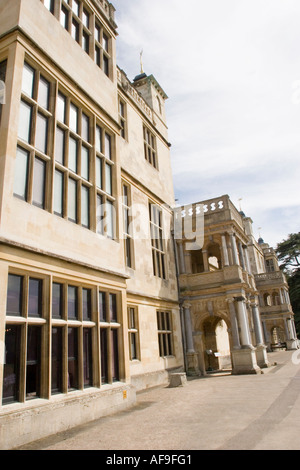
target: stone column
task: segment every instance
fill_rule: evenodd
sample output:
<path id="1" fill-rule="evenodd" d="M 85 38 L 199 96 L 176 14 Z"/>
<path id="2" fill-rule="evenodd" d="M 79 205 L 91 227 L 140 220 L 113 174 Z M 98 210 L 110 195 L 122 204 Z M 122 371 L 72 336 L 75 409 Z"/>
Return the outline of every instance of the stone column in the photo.
<path id="1" fill-rule="evenodd" d="M 227 299 L 227 301 L 229 306 L 231 325 L 232 337 L 233 345 L 233 349 L 240 349 L 241 347 L 239 336 L 238 325 L 236 315 L 235 307 L 233 298 L 232 298 Z"/>
<path id="2" fill-rule="evenodd" d="M 224 266 L 229 266 L 229 261 L 227 245 L 226 240 L 226 236 L 224 235 L 221 236 L 222 243 L 222 247 L 224 263 Z"/>
<path id="3" fill-rule="evenodd" d="M 238 297 L 237 299 L 236 297 L 237 312 L 238 320 L 240 328 L 240 336 L 242 348 L 244 346 L 248 347 L 252 347 L 251 340 L 250 332 L 247 314 L 244 297 Z"/>
<path id="4" fill-rule="evenodd" d="M 253 318 L 254 326 L 256 341 L 257 346 L 259 345 L 263 345 L 264 343 L 263 339 L 263 335 L 261 323 L 260 315 L 257 303 L 256 302 L 251 304 L 252 314 Z"/>
<path id="5" fill-rule="evenodd" d="M 285 302 L 284 301 L 283 292 L 282 294 L 282 290 L 280 287 L 279 291 L 280 303 L 282 306 Z"/>
<path id="6" fill-rule="evenodd" d="M 209 266 L 207 250 L 202 250 L 203 259 L 204 271 L 205 272 L 209 272 Z"/>
<path id="7" fill-rule="evenodd" d="M 292 318 L 287 318 L 286 322 L 287 326 L 288 336 L 287 345 L 287 349 L 291 350 L 296 349 L 298 349 L 298 342 L 296 336 L 294 335 L 294 331 L 292 322 L 293 322 Z"/>
<path id="8" fill-rule="evenodd" d="M 194 349 L 192 333 L 191 315 L 190 312 L 190 304 L 185 304 L 183 305 L 184 311 L 185 327 L 186 337 L 186 348 L 188 353 L 195 353 Z"/>
<path id="9" fill-rule="evenodd" d="M 183 304 L 184 314 L 185 325 L 186 343 L 186 353 L 187 371 L 186 371 L 188 375 L 199 375 L 198 357 L 194 349 L 192 326 L 191 314 L 190 310 L 191 304 L 185 303 Z"/>
<path id="10" fill-rule="evenodd" d="M 241 241 L 239 241 L 238 244 L 238 248 L 240 261 L 241 267 L 245 270 L 246 268 L 244 256 L 243 247 Z"/>
<path id="11" fill-rule="evenodd" d="M 230 236 L 231 245 L 232 251 L 233 264 L 235 265 L 239 265 L 239 263 L 237 247 L 235 234 L 231 233 Z"/>
<path id="12" fill-rule="evenodd" d="M 265 344 L 270 344 L 270 341 L 267 329 L 265 320 L 262 320 L 262 325 L 263 329 L 264 339 Z"/>
<path id="13" fill-rule="evenodd" d="M 258 305 L 255 301 L 251 304 L 252 312 L 256 341 L 256 353 L 257 363 L 259 367 L 263 368 L 270 367 L 270 363 L 267 356 L 267 346 L 264 344 L 262 327 L 260 315 Z"/>
<path id="14" fill-rule="evenodd" d="M 249 274 L 252 274 L 251 265 L 250 263 L 248 250 L 247 246 L 244 246 L 244 252 L 245 258 L 246 268 Z"/>
<path id="15" fill-rule="evenodd" d="M 261 373 L 261 370 L 257 363 L 256 353 L 256 349 L 252 346 L 248 318 L 245 304 L 245 300 L 243 296 L 235 298 L 236 302 L 237 314 L 240 331 L 241 349 L 233 349 L 231 353 L 232 357 L 232 368 L 233 366 L 232 374 L 254 374 Z"/>

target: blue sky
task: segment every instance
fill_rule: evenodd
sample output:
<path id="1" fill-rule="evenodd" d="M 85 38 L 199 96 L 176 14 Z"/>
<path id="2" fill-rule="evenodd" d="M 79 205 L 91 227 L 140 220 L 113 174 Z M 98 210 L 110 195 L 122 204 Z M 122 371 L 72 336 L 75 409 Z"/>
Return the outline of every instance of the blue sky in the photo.
<path id="1" fill-rule="evenodd" d="M 300 40 L 300 0 L 168 0 L 115 0 L 116 20 L 118 25 L 117 54 L 118 65 L 125 71 L 131 81 L 140 71 L 140 52 L 143 48 L 143 63 L 145 73 L 154 75 L 169 97 L 167 101 L 167 114 L 175 194 L 181 205 L 227 194 L 238 208 L 240 197 L 243 211 L 253 219 L 254 233 L 258 239 L 259 233 L 272 247 L 300 229 L 300 66 L 299 52 Z"/>

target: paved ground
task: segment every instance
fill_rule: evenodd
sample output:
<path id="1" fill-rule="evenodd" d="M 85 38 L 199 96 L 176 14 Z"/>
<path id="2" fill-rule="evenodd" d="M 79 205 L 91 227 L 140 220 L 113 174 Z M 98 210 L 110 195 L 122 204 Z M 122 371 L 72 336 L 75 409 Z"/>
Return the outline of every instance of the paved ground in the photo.
<path id="1" fill-rule="evenodd" d="M 191 380 L 183 387 L 174 388 L 162 387 L 149 390 L 138 394 L 138 402 L 134 408 L 93 422 L 22 447 L 23 450 L 300 450 L 300 365 L 295 364 L 295 354 L 300 364 L 300 351 L 293 354 L 292 350 L 269 353 L 269 362 L 278 364 L 266 370 L 264 374 L 239 376 L 215 374 Z"/>

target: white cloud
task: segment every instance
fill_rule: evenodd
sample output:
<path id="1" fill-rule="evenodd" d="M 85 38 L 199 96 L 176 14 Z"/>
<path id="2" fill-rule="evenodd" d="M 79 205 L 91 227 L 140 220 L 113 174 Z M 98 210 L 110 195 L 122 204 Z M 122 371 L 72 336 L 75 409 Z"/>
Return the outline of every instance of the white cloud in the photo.
<path id="1" fill-rule="evenodd" d="M 259 225 L 272 227 L 272 241 L 278 235 L 280 240 L 292 231 L 299 232 L 299 217 L 295 217 L 295 210 L 300 204 L 299 180 L 300 134 L 300 66 L 298 47 L 300 43 L 300 1 L 293 0 L 188 0 L 184 2 L 177 0 L 115 0 L 114 4 L 117 10 L 116 16 L 120 35 L 118 39 L 118 62 L 131 79 L 139 73 L 139 51 L 144 49 L 144 68 L 146 73 L 153 73 L 170 98 L 167 104 L 167 110 L 172 163 L 176 195 L 196 200 L 204 199 L 226 193 L 230 195 L 235 203 L 242 197 L 254 220 L 259 217 Z M 280 210 L 280 227 L 276 233 L 276 220 L 270 218 Z"/>

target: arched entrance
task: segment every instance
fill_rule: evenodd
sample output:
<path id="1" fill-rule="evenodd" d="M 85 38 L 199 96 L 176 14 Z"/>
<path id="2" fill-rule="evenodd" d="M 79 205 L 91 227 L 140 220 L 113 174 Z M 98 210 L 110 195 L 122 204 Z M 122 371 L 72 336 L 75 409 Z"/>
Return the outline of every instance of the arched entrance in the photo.
<path id="1" fill-rule="evenodd" d="M 215 316 L 205 319 L 203 325 L 204 356 L 204 362 L 206 371 L 210 372 L 212 371 L 233 369 L 232 368 L 230 346 L 230 342 L 227 324 L 223 318 Z"/>

